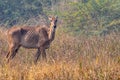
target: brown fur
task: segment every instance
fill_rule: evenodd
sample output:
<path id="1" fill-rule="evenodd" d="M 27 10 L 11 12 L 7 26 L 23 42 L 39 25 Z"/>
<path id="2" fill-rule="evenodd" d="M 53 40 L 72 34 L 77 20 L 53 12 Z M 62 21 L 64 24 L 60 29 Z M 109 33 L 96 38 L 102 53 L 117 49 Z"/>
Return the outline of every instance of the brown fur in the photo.
<path id="1" fill-rule="evenodd" d="M 53 18 L 49 18 L 51 22 L 50 25 L 49 29 L 48 27 L 27 27 L 29 26 L 20 27 L 18 26 L 10 28 L 7 32 L 7 38 L 9 39 L 7 39 L 9 47 L 9 50 L 7 55 L 6 58 L 8 58 L 8 63 L 10 59 L 13 59 L 16 54 L 18 50 L 21 46 L 27 48 L 34 48 L 38 49 L 36 54 L 35 57 L 35 61 L 36 63 L 41 53 L 42 55 L 42 57 L 46 59 L 46 54 L 45 49 L 49 48 L 50 44 L 54 39 L 56 26 L 57 21 L 57 17 L 51 17 Z"/>

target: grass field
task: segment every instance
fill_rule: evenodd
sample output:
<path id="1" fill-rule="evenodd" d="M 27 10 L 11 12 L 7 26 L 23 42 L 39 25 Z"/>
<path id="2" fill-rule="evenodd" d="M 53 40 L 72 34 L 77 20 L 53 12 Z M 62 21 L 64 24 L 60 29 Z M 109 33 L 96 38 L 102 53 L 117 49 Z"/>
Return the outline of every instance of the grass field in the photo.
<path id="1" fill-rule="evenodd" d="M 7 52 L 8 48 L 8 46 L 6 42 L 5 31 L 4 32 L 1 28 L 0 31 L 0 80 L 120 80 L 120 34 L 112 34 L 105 36 L 94 36 L 90 37 L 84 36 L 79 36 L 74 37 L 67 34 L 68 33 L 61 32 L 61 30 L 57 30 L 56 36 L 54 41 L 52 43 L 50 49 L 47 50 L 47 62 L 45 62 L 41 60 L 39 60 L 37 65 L 34 65 L 33 62 L 34 56 L 36 51 L 33 49 L 28 49 L 20 48 L 20 49 L 15 57 L 12 61 L 11 63 L 7 64 L 5 62 L 5 56 Z"/>

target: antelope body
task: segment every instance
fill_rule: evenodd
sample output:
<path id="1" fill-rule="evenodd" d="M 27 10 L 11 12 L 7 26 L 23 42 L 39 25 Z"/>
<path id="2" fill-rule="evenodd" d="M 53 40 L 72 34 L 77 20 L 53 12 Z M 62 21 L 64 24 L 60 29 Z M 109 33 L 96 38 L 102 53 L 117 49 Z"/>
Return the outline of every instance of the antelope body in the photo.
<path id="1" fill-rule="evenodd" d="M 28 26 L 24 27 L 14 27 L 10 28 L 7 32 L 7 35 L 8 39 L 7 39 L 9 47 L 9 50 L 7 54 L 6 58 L 8 58 L 8 63 L 10 59 L 13 59 L 16 54 L 18 50 L 21 46 L 27 48 L 36 48 L 37 50 L 37 52 L 35 56 L 35 61 L 36 63 L 41 53 L 42 55 L 42 56 L 45 60 L 46 58 L 46 54 L 45 50 L 48 48 L 49 48 L 51 42 L 54 40 L 56 27 L 57 21 L 57 17 L 51 17 L 53 18 L 49 18 L 50 22 L 50 26 L 49 27 L 45 26 L 47 27 L 26 27 Z"/>

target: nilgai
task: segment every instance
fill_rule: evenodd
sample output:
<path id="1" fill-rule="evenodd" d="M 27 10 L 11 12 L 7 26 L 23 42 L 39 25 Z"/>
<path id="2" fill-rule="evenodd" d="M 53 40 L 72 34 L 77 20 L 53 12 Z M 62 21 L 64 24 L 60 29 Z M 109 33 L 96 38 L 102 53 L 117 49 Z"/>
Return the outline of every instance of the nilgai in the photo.
<path id="1" fill-rule="evenodd" d="M 22 27 L 14 27 L 10 28 L 7 32 L 7 38 L 9 39 L 7 39 L 9 47 L 9 50 L 6 56 L 7 60 L 8 63 L 9 61 L 9 60 L 13 59 L 16 54 L 18 50 L 21 46 L 25 48 L 33 48 L 37 49 L 37 53 L 36 53 L 34 62 L 36 63 L 40 55 L 42 54 L 43 59 L 46 59 L 46 53 L 45 51 L 48 47 L 49 49 L 50 44 L 54 39 L 55 35 L 55 31 L 57 26 L 56 23 L 57 25 L 57 17 L 51 17 L 49 18 L 50 22 L 50 26 L 48 27 L 46 26 L 42 27 L 44 26 L 38 27 L 26 27 L 28 26 L 24 27 L 26 26 Z"/>

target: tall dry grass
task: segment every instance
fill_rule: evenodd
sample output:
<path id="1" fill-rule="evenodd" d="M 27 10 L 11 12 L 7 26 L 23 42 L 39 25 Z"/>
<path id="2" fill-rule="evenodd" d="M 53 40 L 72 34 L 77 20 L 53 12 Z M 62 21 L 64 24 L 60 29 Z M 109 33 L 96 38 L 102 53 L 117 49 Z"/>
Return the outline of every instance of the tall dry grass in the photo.
<path id="1" fill-rule="evenodd" d="M 47 62 L 45 62 L 41 60 L 39 60 L 37 65 L 34 65 L 33 63 L 33 59 L 35 54 L 35 50 L 33 49 L 28 49 L 20 48 L 20 49 L 16 56 L 12 61 L 10 64 L 6 64 L 5 61 L 5 56 L 7 52 L 7 47 L 6 38 L 4 34 L 5 31 L 0 31 L 0 80 L 120 80 L 120 34 L 111 34 L 103 37 L 99 36 L 95 36 L 89 37 L 85 36 L 75 37 L 71 36 L 66 33 L 62 32 L 61 30 L 57 30 L 56 36 L 55 39 L 51 45 L 50 49 L 47 50 Z"/>

